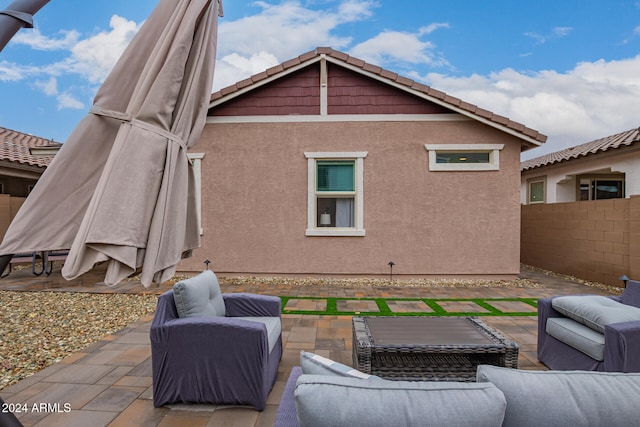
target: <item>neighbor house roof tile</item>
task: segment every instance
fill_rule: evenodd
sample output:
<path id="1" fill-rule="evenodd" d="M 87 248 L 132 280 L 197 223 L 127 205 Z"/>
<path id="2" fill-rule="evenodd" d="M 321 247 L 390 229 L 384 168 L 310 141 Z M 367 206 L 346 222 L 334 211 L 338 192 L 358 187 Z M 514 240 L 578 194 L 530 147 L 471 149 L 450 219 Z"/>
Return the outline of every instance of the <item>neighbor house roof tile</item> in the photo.
<path id="1" fill-rule="evenodd" d="M 602 138 L 576 146 L 534 158 L 521 163 L 521 171 L 524 171 L 561 162 L 583 157 L 597 153 L 632 145 L 636 143 L 640 142 L 640 128 L 635 128 L 630 130 Z"/>
<path id="2" fill-rule="evenodd" d="M 548 137 L 521 124 L 483 109 L 428 86 L 366 62 L 357 58 L 352 57 L 345 53 L 326 47 L 319 47 L 314 50 L 284 62 L 278 66 L 283 72 L 321 55 L 325 55 L 361 69 L 402 86 L 412 89 L 457 108 L 519 133 L 537 143 L 544 143 Z M 247 86 L 232 85 L 211 95 L 211 101 L 217 101 Z M 251 77 L 254 84 L 266 78 L 277 74 L 271 74 L 271 68 L 269 73 L 263 72 Z"/>
<path id="3" fill-rule="evenodd" d="M 31 154 L 30 148 L 47 148 L 49 147 L 58 148 L 63 144 L 53 141 L 5 128 L 0 126 L 0 160 L 8 161 L 28 165 L 46 168 L 54 157 L 52 156 L 39 156 Z"/>

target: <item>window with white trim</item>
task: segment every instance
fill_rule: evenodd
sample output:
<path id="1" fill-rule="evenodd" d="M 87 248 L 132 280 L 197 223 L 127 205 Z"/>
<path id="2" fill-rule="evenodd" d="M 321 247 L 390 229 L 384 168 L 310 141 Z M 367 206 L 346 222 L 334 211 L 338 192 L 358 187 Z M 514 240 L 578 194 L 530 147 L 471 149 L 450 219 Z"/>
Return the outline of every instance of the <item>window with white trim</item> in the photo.
<path id="1" fill-rule="evenodd" d="M 528 180 L 528 204 L 545 203 L 545 189 L 546 187 L 544 178 L 540 178 L 536 179 Z"/>
<path id="2" fill-rule="evenodd" d="M 424 144 L 429 156 L 429 171 L 474 171 L 499 170 L 499 152 L 504 148 L 504 144 Z"/>
<path id="3" fill-rule="evenodd" d="M 308 160 L 308 216 L 306 236 L 364 236 L 365 232 L 363 224 L 363 164 L 368 152 L 305 152 L 305 156 Z"/>

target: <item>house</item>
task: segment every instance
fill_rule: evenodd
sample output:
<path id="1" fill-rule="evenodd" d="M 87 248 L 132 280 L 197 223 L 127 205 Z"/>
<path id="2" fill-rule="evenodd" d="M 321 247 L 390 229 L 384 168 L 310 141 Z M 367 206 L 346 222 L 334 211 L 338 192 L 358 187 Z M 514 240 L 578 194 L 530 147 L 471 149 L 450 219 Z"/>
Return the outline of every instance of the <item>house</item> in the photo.
<path id="1" fill-rule="evenodd" d="M 203 270 L 203 261 L 210 260 L 212 270 L 225 275 L 331 276 L 336 277 L 388 277 L 393 267 L 393 277 L 514 278 L 520 271 L 520 202 L 519 198 L 520 152 L 543 144 L 547 137 L 534 130 L 442 92 L 330 48 L 318 48 L 213 94 L 204 133 L 191 152 L 200 185 L 202 247 L 178 266 L 181 271 Z"/>
<path id="2" fill-rule="evenodd" d="M 623 132 L 529 160 L 521 162 L 521 259 L 523 263 L 590 281 L 602 283 L 612 286 L 623 286 L 622 277 L 640 277 L 640 212 L 640 128 Z"/>
<path id="3" fill-rule="evenodd" d="M 53 141 L 5 128 L 0 126 L 0 238 L 3 236 L 17 211 L 62 144 Z"/>
<path id="4" fill-rule="evenodd" d="M 554 203 L 623 198 L 640 194 L 640 128 L 635 128 L 630 130 L 521 162 L 521 204 Z"/>

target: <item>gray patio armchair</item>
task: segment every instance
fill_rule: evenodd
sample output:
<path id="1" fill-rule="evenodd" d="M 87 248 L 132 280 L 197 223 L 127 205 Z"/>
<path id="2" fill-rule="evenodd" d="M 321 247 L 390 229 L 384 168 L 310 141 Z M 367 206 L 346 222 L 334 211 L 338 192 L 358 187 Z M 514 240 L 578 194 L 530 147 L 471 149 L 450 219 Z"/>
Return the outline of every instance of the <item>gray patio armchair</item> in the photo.
<path id="1" fill-rule="evenodd" d="M 621 296 L 574 295 L 558 297 L 541 298 L 538 302 L 538 338 L 537 349 L 538 359 L 552 370 L 586 370 L 616 372 L 640 372 L 640 282 L 630 280 Z"/>
<path id="2" fill-rule="evenodd" d="M 152 355 L 153 387 L 154 406 L 158 407 L 173 403 L 199 403 L 249 405 L 259 410 L 264 410 L 267 397 L 275 382 L 282 351 L 281 326 L 281 301 L 279 297 L 242 293 L 221 294 L 215 273 L 206 271 L 196 277 L 179 282 L 169 291 L 160 296 L 150 332 Z"/>

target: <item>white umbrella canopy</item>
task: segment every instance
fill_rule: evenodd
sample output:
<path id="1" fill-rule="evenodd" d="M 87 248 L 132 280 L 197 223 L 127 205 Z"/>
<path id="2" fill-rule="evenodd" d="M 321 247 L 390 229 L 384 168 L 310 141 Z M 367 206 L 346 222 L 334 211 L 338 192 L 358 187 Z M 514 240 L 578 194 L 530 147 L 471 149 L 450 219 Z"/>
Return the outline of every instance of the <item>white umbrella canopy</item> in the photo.
<path id="1" fill-rule="evenodd" d="M 196 207 L 194 175 L 186 151 L 198 141 L 205 123 L 212 85 L 217 37 L 217 20 L 221 12 L 221 0 L 160 0 L 158 5 L 131 42 L 97 93 L 90 113 L 80 122 L 59 151 L 13 220 L 0 247 L 0 254 L 69 249 L 69 254 L 62 270 L 63 277 L 70 280 L 90 270 L 98 263 L 108 262 L 104 283 L 112 285 L 141 270 L 141 282 L 147 288 L 152 282 L 161 283 L 174 276 L 178 262 L 200 244 Z"/>

